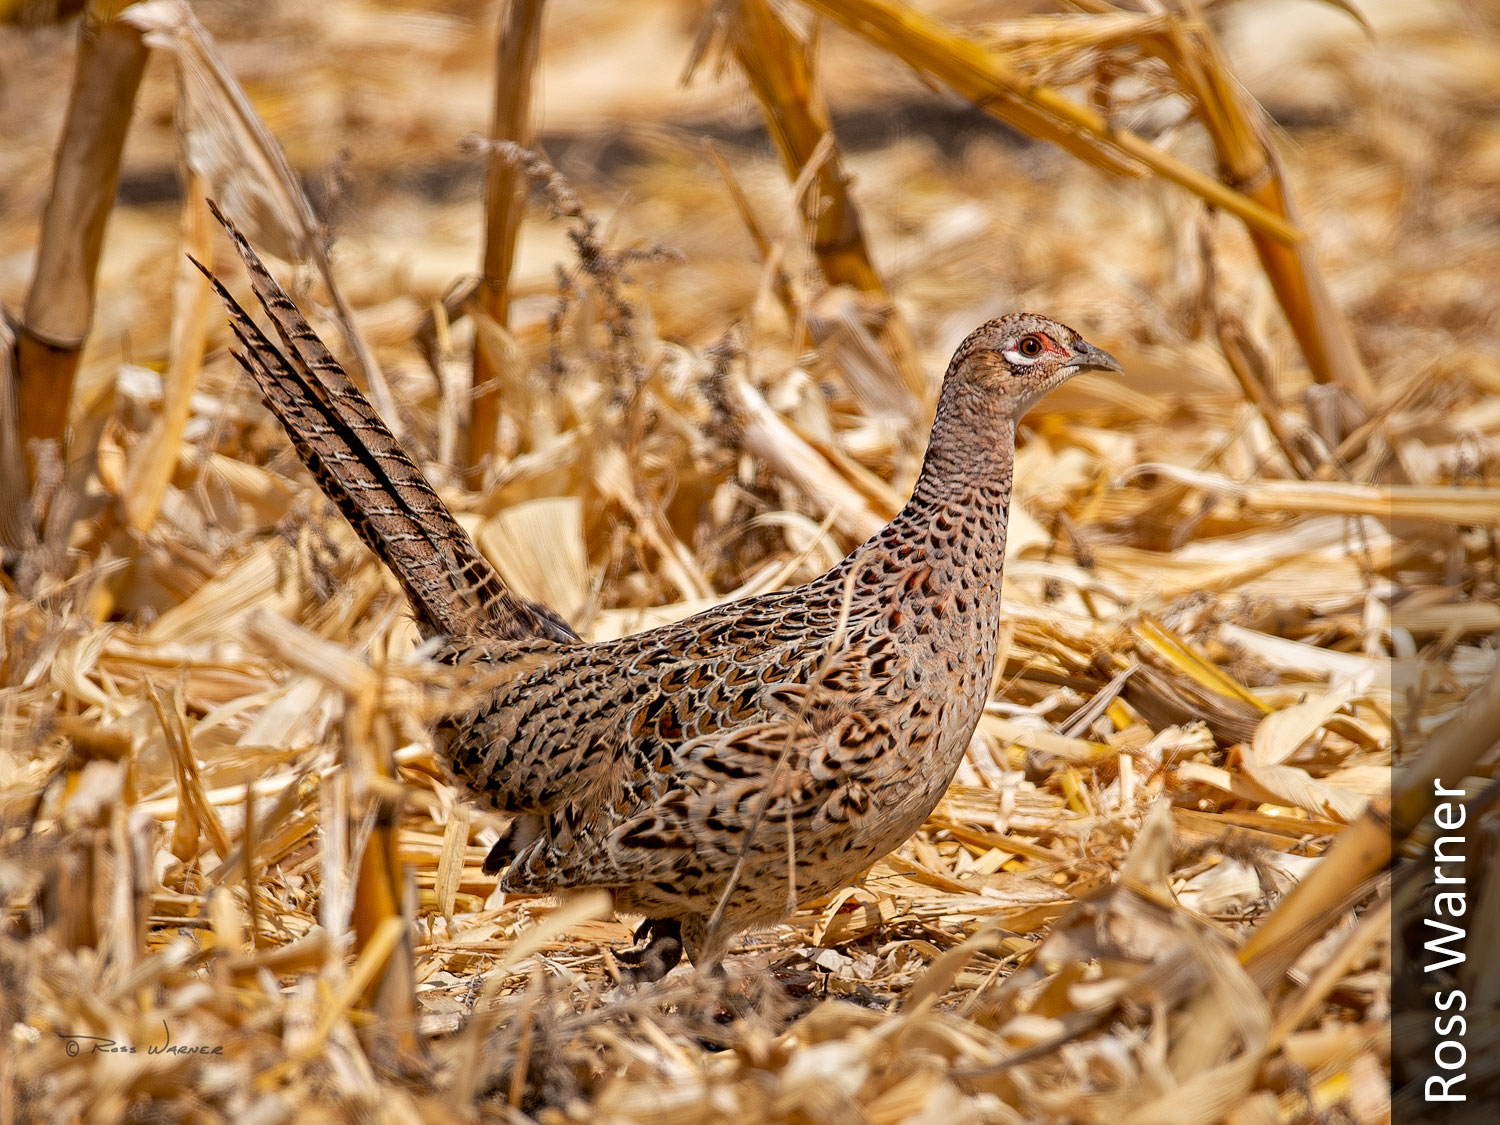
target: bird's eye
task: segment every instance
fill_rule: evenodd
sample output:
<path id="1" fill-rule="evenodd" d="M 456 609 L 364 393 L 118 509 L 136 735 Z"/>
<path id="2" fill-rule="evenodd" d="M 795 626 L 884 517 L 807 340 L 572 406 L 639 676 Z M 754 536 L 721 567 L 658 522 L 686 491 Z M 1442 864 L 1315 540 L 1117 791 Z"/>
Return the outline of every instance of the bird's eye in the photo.
<path id="1" fill-rule="evenodd" d="M 1044 346 L 1040 338 L 1034 334 L 1023 337 L 1017 344 L 1018 351 L 1024 356 L 1031 358 L 1041 355 L 1044 350 Z"/>

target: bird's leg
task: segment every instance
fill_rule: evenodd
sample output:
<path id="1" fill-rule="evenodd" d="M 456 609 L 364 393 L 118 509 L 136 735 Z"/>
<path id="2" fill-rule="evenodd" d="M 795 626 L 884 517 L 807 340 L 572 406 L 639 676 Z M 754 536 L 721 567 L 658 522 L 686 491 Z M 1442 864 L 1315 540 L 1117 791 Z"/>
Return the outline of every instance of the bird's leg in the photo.
<path id="1" fill-rule="evenodd" d="M 680 923 L 676 920 L 647 918 L 638 928 L 635 937 L 637 943 L 646 942 L 642 948 L 623 951 L 614 955 L 615 959 L 623 968 L 622 979 L 637 983 L 649 983 L 660 979 L 678 964 L 682 958 L 683 948 Z"/>

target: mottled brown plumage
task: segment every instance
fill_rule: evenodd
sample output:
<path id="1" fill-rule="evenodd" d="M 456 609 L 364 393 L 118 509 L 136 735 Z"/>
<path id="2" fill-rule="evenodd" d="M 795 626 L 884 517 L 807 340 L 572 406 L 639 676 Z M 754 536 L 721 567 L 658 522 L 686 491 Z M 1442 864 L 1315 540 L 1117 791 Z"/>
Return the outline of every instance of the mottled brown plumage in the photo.
<path id="1" fill-rule="evenodd" d="M 509 593 L 238 233 L 228 227 L 286 350 L 278 351 L 220 286 L 245 352 L 239 354 L 319 482 L 404 585 L 425 633 L 442 638 L 441 659 L 490 673 L 482 704 L 443 720 L 436 732 L 439 751 L 472 796 L 515 819 L 487 862 L 506 890 L 547 893 L 594 886 L 611 890 L 619 911 L 646 915 L 652 943 L 638 959 L 647 978 L 671 968 L 683 946 L 694 963 L 715 965 L 738 931 L 785 917 L 799 903 L 844 885 L 911 835 L 931 812 L 954 774 L 985 703 L 994 665 L 1016 422 L 1034 401 L 1081 369 L 1120 370 L 1117 362 L 1061 324 L 1036 315 L 1014 315 L 984 324 L 961 344 L 948 369 L 926 458 L 912 498 L 898 516 L 825 575 L 794 589 L 726 604 L 678 623 L 609 642 L 584 643 L 553 612 Z"/>

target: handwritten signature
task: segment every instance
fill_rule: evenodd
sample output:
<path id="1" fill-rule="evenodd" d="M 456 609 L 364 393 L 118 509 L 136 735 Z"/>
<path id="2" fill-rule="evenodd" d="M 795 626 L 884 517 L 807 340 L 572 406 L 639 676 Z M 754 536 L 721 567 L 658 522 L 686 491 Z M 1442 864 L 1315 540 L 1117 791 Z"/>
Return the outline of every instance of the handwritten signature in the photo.
<path id="1" fill-rule="evenodd" d="M 138 1054 L 141 1050 L 134 1045 L 103 1037 L 87 1035 L 56 1033 L 64 1042 L 64 1051 L 70 1057 L 76 1057 L 81 1054 Z M 150 1055 L 223 1055 L 223 1045 L 201 1045 L 173 1044 L 168 1023 L 162 1020 L 167 1042 L 160 1044 L 147 1044 L 143 1052 Z"/>

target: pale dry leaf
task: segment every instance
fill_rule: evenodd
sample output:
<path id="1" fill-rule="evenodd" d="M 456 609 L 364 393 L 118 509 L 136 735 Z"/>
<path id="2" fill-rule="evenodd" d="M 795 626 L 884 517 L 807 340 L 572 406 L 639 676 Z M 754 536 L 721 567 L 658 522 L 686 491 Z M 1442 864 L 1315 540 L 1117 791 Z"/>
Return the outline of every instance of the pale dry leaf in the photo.
<path id="1" fill-rule="evenodd" d="M 1262 719 L 1255 732 L 1246 758 L 1259 766 L 1285 762 L 1333 718 L 1350 705 L 1355 696 L 1346 689 L 1337 689 L 1268 714 Z"/>

